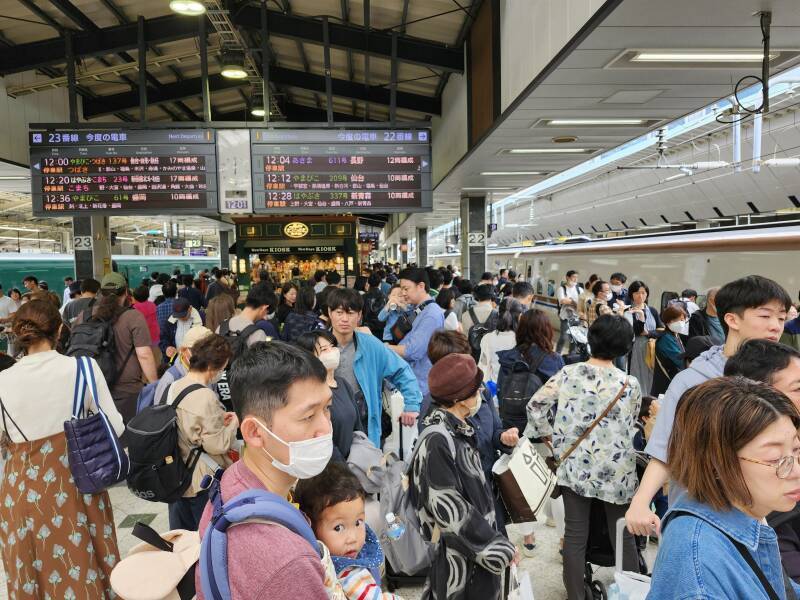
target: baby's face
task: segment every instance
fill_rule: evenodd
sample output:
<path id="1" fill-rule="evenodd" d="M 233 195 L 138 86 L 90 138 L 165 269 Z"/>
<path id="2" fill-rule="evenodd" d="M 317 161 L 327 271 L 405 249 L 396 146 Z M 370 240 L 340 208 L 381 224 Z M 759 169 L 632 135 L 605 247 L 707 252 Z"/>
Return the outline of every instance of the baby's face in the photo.
<path id="1" fill-rule="evenodd" d="M 366 534 L 364 500 L 360 498 L 339 503 L 325 509 L 320 516 L 315 527 L 315 533 L 318 539 L 326 545 L 332 555 L 356 558 L 365 542 Z"/>

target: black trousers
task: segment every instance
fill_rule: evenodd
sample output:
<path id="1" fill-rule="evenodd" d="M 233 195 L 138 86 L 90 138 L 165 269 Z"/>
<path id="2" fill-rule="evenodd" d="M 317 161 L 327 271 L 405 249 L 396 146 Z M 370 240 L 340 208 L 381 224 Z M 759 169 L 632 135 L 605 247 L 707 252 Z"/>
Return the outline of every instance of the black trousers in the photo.
<path id="1" fill-rule="evenodd" d="M 588 541 L 591 523 L 591 506 L 594 499 L 583 497 L 566 487 L 562 487 L 565 513 L 565 533 L 563 555 L 563 577 L 569 600 L 592 600 L 585 598 L 584 576 Z M 626 530 L 623 537 L 623 569 L 638 573 L 638 556 L 634 537 Z M 603 502 L 612 546 L 616 547 L 616 526 L 617 520 L 624 517 L 629 505 L 620 505 Z"/>
<path id="2" fill-rule="evenodd" d="M 171 530 L 176 529 L 183 529 L 191 531 L 197 531 L 206 504 L 208 500 L 208 491 L 200 491 L 196 497 L 181 498 L 181 499 L 168 505 L 169 526 Z"/>

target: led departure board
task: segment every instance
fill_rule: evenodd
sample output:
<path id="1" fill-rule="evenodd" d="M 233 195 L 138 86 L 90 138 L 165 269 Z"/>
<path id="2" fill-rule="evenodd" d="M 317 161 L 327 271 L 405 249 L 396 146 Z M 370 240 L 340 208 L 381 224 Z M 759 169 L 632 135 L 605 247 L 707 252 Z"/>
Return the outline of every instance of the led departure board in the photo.
<path id="1" fill-rule="evenodd" d="M 201 214 L 216 213 L 218 208 L 216 142 L 215 130 L 209 129 L 59 129 L 31 130 L 30 143 L 33 211 L 36 216 L 103 214 Z"/>
<path id="2" fill-rule="evenodd" d="M 432 206 L 430 130 L 424 129 L 366 129 L 360 130 L 322 129 L 256 129 L 251 131 L 254 211 L 258 213 L 305 213 L 412 212 L 430 211 Z"/>

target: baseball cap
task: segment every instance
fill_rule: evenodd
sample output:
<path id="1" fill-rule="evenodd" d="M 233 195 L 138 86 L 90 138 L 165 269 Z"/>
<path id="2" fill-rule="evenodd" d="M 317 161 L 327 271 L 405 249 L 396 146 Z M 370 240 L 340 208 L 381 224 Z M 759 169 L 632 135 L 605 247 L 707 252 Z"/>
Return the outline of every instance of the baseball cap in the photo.
<path id="1" fill-rule="evenodd" d="M 194 326 L 187 331 L 182 340 L 180 346 L 182 348 L 191 348 L 197 342 L 213 333 L 211 330 L 204 326 Z"/>
<path id="2" fill-rule="evenodd" d="M 103 276 L 101 283 L 101 288 L 105 290 L 116 290 L 127 287 L 127 282 L 125 278 L 122 274 L 115 272 L 110 272 Z"/>
<path id="3" fill-rule="evenodd" d="M 189 301 L 185 298 L 177 298 L 173 304 L 173 311 L 172 316 L 176 318 L 185 318 L 189 313 L 190 309 L 190 305 Z"/>

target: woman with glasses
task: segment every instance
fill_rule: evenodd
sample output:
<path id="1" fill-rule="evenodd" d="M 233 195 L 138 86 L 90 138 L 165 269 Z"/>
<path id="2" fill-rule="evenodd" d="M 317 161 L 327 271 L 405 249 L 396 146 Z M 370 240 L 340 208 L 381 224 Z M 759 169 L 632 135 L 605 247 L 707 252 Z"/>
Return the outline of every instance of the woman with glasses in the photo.
<path id="1" fill-rule="evenodd" d="M 772 387 L 742 378 L 720 378 L 708 381 L 686 392 L 678 405 L 668 451 L 669 466 L 674 483 L 683 489 L 662 522 L 663 538 L 654 569 L 649 600 L 688 598 L 722 598 L 756 600 L 790 600 L 800 593 L 800 586 L 784 575 L 776 535 L 764 518 L 773 511 L 790 511 L 800 500 L 800 469 L 796 463 L 800 454 L 800 413 L 786 396 Z"/>

